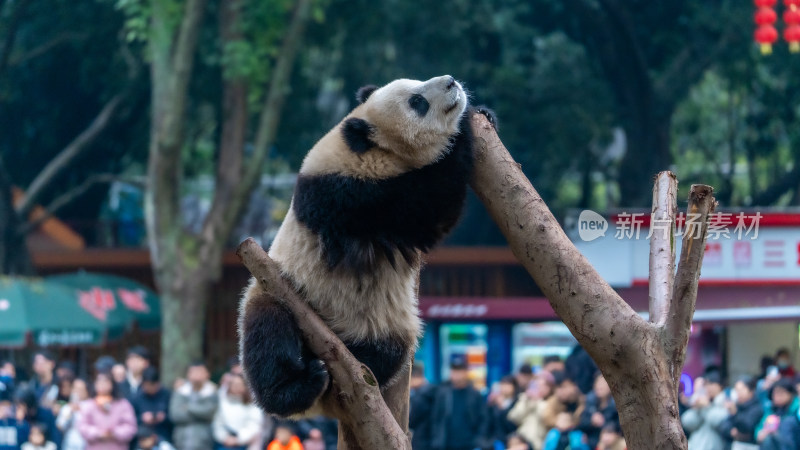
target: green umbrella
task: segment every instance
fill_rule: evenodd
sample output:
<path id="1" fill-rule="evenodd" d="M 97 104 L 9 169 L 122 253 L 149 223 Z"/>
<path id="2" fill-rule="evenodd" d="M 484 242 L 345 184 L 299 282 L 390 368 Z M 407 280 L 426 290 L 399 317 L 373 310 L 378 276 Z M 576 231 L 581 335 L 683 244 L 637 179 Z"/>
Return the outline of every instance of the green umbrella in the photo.
<path id="1" fill-rule="evenodd" d="M 74 290 L 66 286 L 38 278 L 10 277 L 0 277 L 0 347 L 21 347 L 29 343 L 28 338 L 31 337 L 34 343 L 41 346 L 62 345 L 99 344 L 109 337 L 115 337 L 124 332 L 124 327 L 99 320 L 80 306 Z"/>
<path id="2" fill-rule="evenodd" d="M 125 278 L 113 275 L 85 272 L 80 272 L 51 276 L 46 280 L 70 287 L 78 298 L 80 306 L 99 320 L 103 320 L 110 324 L 121 324 L 126 329 L 131 327 L 134 322 L 142 329 L 149 330 L 157 330 L 160 326 L 160 311 L 158 297 L 154 292 L 138 282 Z"/>

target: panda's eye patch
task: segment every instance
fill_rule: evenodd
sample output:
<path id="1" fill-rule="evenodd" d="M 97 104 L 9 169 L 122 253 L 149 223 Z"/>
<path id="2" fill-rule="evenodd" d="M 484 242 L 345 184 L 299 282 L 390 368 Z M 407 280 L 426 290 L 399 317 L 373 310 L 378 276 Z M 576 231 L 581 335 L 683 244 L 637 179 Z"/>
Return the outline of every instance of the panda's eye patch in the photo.
<path id="1" fill-rule="evenodd" d="M 425 116 L 430 106 L 429 102 L 420 94 L 413 94 L 408 101 L 410 107 L 420 116 Z"/>

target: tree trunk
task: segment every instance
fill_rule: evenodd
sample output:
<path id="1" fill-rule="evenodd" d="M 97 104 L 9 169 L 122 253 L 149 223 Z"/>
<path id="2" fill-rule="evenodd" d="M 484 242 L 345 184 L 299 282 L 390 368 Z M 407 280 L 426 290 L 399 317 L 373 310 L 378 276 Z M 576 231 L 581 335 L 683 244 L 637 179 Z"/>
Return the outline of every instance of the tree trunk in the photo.
<path id="1" fill-rule="evenodd" d="M 172 277 L 166 284 L 161 284 L 160 295 L 161 317 L 162 326 L 161 333 L 161 359 L 160 366 L 162 379 L 166 386 L 171 386 L 175 379 L 185 377 L 187 367 L 193 361 L 202 360 L 204 355 L 203 348 L 204 327 L 206 316 L 206 309 L 210 295 L 211 284 L 206 278 L 185 275 Z"/>
<path id="2" fill-rule="evenodd" d="M 11 275 L 33 275 L 33 269 L 28 248 L 24 236 L 20 236 L 17 231 L 21 222 L 13 204 L 12 184 L 1 156 L 0 159 L 0 274 Z"/>

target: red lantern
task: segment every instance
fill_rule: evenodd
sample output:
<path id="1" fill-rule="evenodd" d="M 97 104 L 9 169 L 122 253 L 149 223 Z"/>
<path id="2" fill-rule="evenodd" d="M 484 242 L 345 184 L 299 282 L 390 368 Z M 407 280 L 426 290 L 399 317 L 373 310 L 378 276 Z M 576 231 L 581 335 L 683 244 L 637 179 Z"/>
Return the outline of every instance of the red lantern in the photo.
<path id="1" fill-rule="evenodd" d="M 762 54 L 769 54 L 772 50 L 772 45 L 778 38 L 778 33 L 773 24 L 777 21 L 777 15 L 773 8 L 778 0 L 754 0 L 754 4 L 759 8 L 755 14 L 754 20 L 758 27 L 755 32 L 754 39 L 759 43 Z M 783 0 L 786 1 L 794 1 L 792 0 Z"/>
<path id="2" fill-rule="evenodd" d="M 754 17 L 755 23 L 759 25 L 770 25 L 775 23 L 777 19 L 777 14 L 772 8 L 763 7 L 759 8 Z"/>
<path id="3" fill-rule="evenodd" d="M 783 0 L 786 7 L 783 15 L 783 19 L 786 26 L 783 34 L 784 38 L 789 44 L 789 48 L 792 53 L 800 52 L 800 0 Z"/>
<path id="4" fill-rule="evenodd" d="M 800 0 L 784 0 L 784 4 L 787 8 L 791 8 L 793 5 L 797 7 L 800 7 Z"/>
<path id="5" fill-rule="evenodd" d="M 760 49 L 763 54 L 770 54 L 772 51 L 772 44 L 777 41 L 778 37 L 778 33 L 775 27 L 771 25 L 762 25 L 756 30 L 755 35 L 755 39 L 760 45 Z"/>

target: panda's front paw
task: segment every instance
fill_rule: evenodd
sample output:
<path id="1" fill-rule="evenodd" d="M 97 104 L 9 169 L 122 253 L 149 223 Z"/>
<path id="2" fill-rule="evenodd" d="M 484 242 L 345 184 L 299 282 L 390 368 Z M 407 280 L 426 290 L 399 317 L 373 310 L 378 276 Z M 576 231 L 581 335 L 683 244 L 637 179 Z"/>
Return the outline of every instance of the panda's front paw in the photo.
<path id="1" fill-rule="evenodd" d="M 493 127 L 497 133 L 499 130 L 497 117 L 493 110 L 492 110 L 487 107 L 482 105 L 475 108 L 475 112 L 484 115 Z"/>

